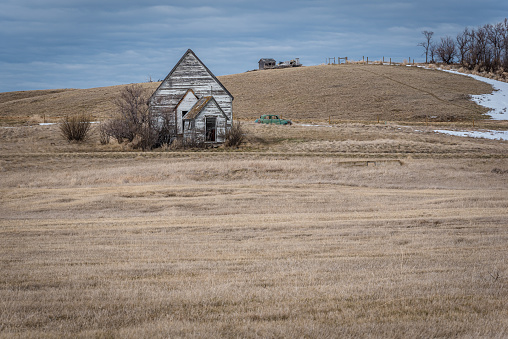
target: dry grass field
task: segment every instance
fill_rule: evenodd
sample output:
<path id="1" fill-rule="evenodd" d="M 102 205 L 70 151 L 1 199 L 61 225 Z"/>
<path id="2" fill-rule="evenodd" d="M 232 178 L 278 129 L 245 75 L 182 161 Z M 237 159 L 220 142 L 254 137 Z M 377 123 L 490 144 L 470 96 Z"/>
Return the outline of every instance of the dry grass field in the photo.
<path id="1" fill-rule="evenodd" d="M 240 118 L 251 118 L 266 113 L 278 114 L 302 121 L 317 121 L 328 120 L 330 115 L 334 120 L 373 121 L 378 119 L 392 121 L 425 121 L 426 117 L 435 121 L 458 121 L 479 119 L 486 110 L 469 101 L 469 95 L 488 93 L 492 91 L 491 86 L 464 76 L 450 74 L 436 70 L 428 70 L 416 67 L 371 65 L 325 65 L 321 66 L 260 71 L 220 77 L 226 87 L 232 89 L 232 94 L 240 100 L 234 102 L 236 116 Z"/>
<path id="2" fill-rule="evenodd" d="M 487 110 L 476 105 L 469 100 L 469 95 L 488 93 L 492 91 L 491 86 L 468 77 L 414 67 L 371 65 L 327 65 L 243 73 L 218 77 L 235 98 L 234 103 L 235 119 L 252 120 L 263 114 L 279 114 L 299 122 L 328 121 L 330 117 L 335 121 L 419 121 L 431 120 L 435 122 L 464 121 L 479 120 Z M 110 117 L 114 109 L 112 102 L 123 86 L 114 86 L 81 90 L 58 90 L 0 93 L 0 124 L 10 124 L 37 123 L 45 121 L 54 122 L 67 115 L 86 113 L 91 114 L 95 120 L 102 120 Z M 142 83 L 148 91 L 154 91 L 160 83 Z"/>
<path id="3" fill-rule="evenodd" d="M 35 112 L 29 117 L 0 110 L 3 124 L 0 130 L 0 338 L 225 338 L 276 338 L 359 337 L 412 338 L 460 337 L 465 338 L 503 338 L 508 337 L 508 142 L 447 136 L 432 132 L 433 127 L 458 128 L 470 126 L 468 121 L 420 123 L 411 117 L 420 113 L 407 110 L 407 121 L 375 123 L 365 105 L 360 103 L 355 114 L 344 116 L 336 111 L 336 124 L 326 125 L 327 115 L 307 116 L 302 112 L 297 119 L 320 122 L 320 126 L 267 126 L 245 121 L 256 115 L 247 95 L 233 92 L 248 141 L 238 149 L 132 151 L 128 145 L 99 145 L 97 134 L 82 144 L 67 143 L 58 133 L 58 125 L 42 126 L 24 124 L 41 118 L 38 104 L 55 95 L 54 108 L 69 104 L 62 96 L 79 94 L 80 89 L 58 92 L 0 94 L 0 101 L 42 99 L 24 107 Z M 448 101 L 436 100 L 454 96 L 443 91 L 425 95 L 441 103 L 437 110 L 447 115 Z M 95 111 L 99 117 L 110 108 L 97 102 L 83 99 L 82 106 Z M 465 93 L 470 85 L 456 77 L 455 91 Z M 482 122 L 479 126 L 506 129 L 506 122 Z M 409 72 L 407 81 L 418 87 L 410 76 L 424 71 L 402 67 Z M 358 71 L 366 74 L 385 72 L 382 67 Z M 243 75 L 263 78 L 263 71 Z M 277 100 L 265 107 L 276 110 Z M 292 92 L 281 84 L 280 92 Z M 221 80 L 234 82 L 236 75 Z M 461 109 L 449 114 L 458 117 Z M 403 74 L 395 78 L 405 83 Z"/>

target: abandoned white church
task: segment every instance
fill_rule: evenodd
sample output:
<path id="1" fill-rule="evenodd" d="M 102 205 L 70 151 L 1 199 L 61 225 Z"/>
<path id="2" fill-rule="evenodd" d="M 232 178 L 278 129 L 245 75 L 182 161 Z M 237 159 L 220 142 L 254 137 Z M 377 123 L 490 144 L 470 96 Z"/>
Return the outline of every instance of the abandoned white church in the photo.
<path id="1" fill-rule="evenodd" d="M 172 139 L 214 144 L 224 142 L 225 134 L 232 124 L 232 108 L 233 96 L 203 63 L 190 48 L 178 62 L 149 99 L 149 105 L 151 112 L 154 116 L 165 117 L 171 131 Z"/>

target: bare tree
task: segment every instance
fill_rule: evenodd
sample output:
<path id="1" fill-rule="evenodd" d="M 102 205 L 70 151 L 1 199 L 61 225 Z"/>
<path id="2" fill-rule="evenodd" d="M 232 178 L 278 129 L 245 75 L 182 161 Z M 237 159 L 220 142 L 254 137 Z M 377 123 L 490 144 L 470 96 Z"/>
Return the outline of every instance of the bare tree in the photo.
<path id="1" fill-rule="evenodd" d="M 128 137 L 129 141 L 132 141 L 138 132 L 141 126 L 149 121 L 149 108 L 147 103 L 149 98 L 147 94 L 140 85 L 128 85 L 120 93 L 119 97 L 114 100 L 114 103 L 117 108 L 120 115 L 120 120 L 124 122 L 128 130 Z"/>
<path id="2" fill-rule="evenodd" d="M 479 27 L 475 30 L 472 30 L 471 55 L 471 64 L 473 67 L 477 67 L 482 70 L 486 70 L 489 62 L 487 62 L 487 45 L 488 47 L 487 32 L 485 27 Z"/>
<path id="3" fill-rule="evenodd" d="M 454 40 L 450 37 L 448 36 L 444 38 L 441 38 L 441 42 L 437 45 L 436 51 L 437 55 L 441 60 L 444 63 L 448 64 L 452 63 L 455 57 L 456 53 L 456 49 Z"/>
<path id="4" fill-rule="evenodd" d="M 435 59 L 437 52 L 437 45 L 435 43 L 431 43 L 429 50 L 429 52 L 431 59 L 430 63 L 435 63 Z"/>
<path id="5" fill-rule="evenodd" d="M 467 56 L 468 53 L 470 48 L 469 46 L 470 42 L 470 34 L 468 28 L 465 28 L 463 32 L 457 35 L 456 39 L 457 45 L 457 50 L 460 58 L 460 62 L 462 66 L 466 66 Z"/>
<path id="6" fill-rule="evenodd" d="M 501 65 L 501 57 L 504 46 L 504 41 L 505 39 L 503 25 L 502 23 L 499 23 L 495 25 L 486 25 L 485 27 L 487 34 L 487 39 L 492 49 L 493 58 L 492 63 L 492 68 L 495 69 L 499 68 Z"/>
<path id="7" fill-rule="evenodd" d="M 504 70 L 504 71 L 508 71 L 508 20 L 506 17 L 504 21 L 502 24 L 503 32 L 502 30 L 503 36 L 503 49 L 504 59 L 502 63 Z"/>
<path id="8" fill-rule="evenodd" d="M 489 24 L 472 29 L 466 28 L 453 40 L 448 37 L 442 38 L 439 43 L 435 44 L 431 41 L 432 35 L 430 31 L 422 31 L 427 40 L 417 45 L 425 48 L 426 61 L 427 63 L 429 54 L 432 61 L 436 55 L 443 62 L 448 63 L 452 62 L 455 58 L 459 59 L 461 65 L 470 69 L 475 69 L 481 71 L 508 71 L 508 17 L 504 21 L 496 24 Z"/>
<path id="9" fill-rule="evenodd" d="M 135 142 L 134 147 L 148 150 L 162 145 L 168 143 L 171 139 L 170 135 L 172 130 L 169 126 L 168 117 L 164 117 L 154 116 L 150 110 L 148 102 L 150 95 L 141 85 L 136 84 L 127 86 L 121 91 L 119 96 L 113 101 L 117 108 L 118 116 L 107 122 L 104 128 L 106 134 L 116 139 L 119 143 L 124 141 Z"/>
<path id="10" fill-rule="evenodd" d="M 423 36 L 424 34 L 425 40 L 417 45 L 423 47 L 425 50 L 424 55 L 425 53 L 426 59 L 425 63 L 428 63 L 429 50 L 431 46 L 432 43 L 431 42 L 434 32 L 425 30 L 426 31 L 422 31 Z"/>

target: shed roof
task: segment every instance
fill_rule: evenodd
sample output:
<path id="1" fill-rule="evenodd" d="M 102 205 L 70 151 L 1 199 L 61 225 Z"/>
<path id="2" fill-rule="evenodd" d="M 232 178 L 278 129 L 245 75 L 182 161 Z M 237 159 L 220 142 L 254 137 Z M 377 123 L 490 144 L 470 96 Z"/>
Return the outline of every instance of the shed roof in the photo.
<path id="1" fill-rule="evenodd" d="M 185 120 L 191 120 L 196 118 L 209 103 L 214 103 L 220 111 L 225 118 L 228 119 L 227 116 L 221 108 L 217 103 L 213 96 L 205 96 L 200 98 L 187 114 L 182 118 Z"/>

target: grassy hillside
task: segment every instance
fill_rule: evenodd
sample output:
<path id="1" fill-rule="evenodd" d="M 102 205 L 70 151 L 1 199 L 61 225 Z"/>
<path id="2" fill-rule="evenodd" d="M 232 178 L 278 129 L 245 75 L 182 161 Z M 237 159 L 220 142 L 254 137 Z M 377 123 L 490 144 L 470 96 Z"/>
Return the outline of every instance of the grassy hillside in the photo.
<path id="1" fill-rule="evenodd" d="M 85 112 L 91 114 L 95 120 L 101 120 L 110 117 L 113 113 L 115 108 L 113 104 L 113 100 L 124 86 L 116 86 L 87 89 L 77 89 L 17 92 L 0 93 L 0 123 L 15 124 L 28 122 L 28 123 L 48 121 L 55 121 L 67 115 L 79 114 Z M 152 83 L 141 84 L 149 90 L 155 90 L 158 84 Z"/>
<path id="2" fill-rule="evenodd" d="M 73 89 L 54 89 L 50 90 L 40 90 L 24 91 L 20 91 L 0 93 L 0 103 L 14 102 L 23 99 L 39 97 L 50 95 L 72 90 Z"/>
<path id="3" fill-rule="evenodd" d="M 272 70 L 225 76 L 220 79 L 235 96 L 235 116 L 242 118 L 251 118 L 264 113 L 277 113 L 298 120 L 328 120 L 329 116 L 337 120 L 370 121 L 379 119 L 391 121 L 425 121 L 426 117 L 432 117 L 436 121 L 452 121 L 469 120 L 473 117 L 479 118 L 486 110 L 469 101 L 469 95 L 487 93 L 493 91 L 490 86 L 463 76 L 413 67 L 372 65 L 348 65 L 334 66 L 330 65 L 279 70 Z"/>
<path id="4" fill-rule="evenodd" d="M 279 114 L 297 121 L 327 121 L 331 115 L 333 120 L 350 121 L 372 121 L 378 119 L 392 121 L 424 121 L 428 118 L 437 121 L 461 121 L 481 118 L 486 110 L 469 101 L 469 95 L 487 93 L 493 91 L 490 86 L 467 77 L 413 67 L 370 65 L 342 65 L 338 66 L 318 66 L 245 73 L 218 77 L 234 96 L 234 114 L 236 118 L 250 120 L 267 113 Z M 123 86 L 114 86 L 79 90 L 55 90 L 0 93 L 0 123 L 6 124 L 49 121 L 53 121 L 66 115 L 88 112 L 97 120 L 107 119 L 114 112 L 113 99 L 119 92 Z M 143 83 L 148 92 L 155 90 L 160 83 Z"/>

